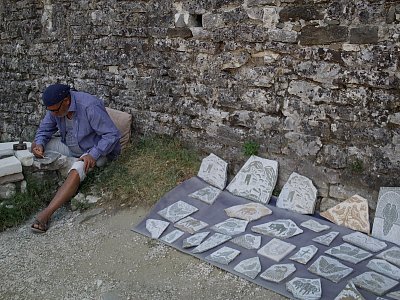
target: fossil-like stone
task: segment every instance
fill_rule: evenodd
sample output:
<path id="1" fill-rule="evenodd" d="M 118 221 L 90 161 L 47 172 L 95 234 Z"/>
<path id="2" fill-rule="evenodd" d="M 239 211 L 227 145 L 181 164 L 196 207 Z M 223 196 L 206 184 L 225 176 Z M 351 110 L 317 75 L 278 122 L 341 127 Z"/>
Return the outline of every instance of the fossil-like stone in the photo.
<path id="1" fill-rule="evenodd" d="M 158 210 L 158 214 L 167 220 L 173 223 L 174 223 L 184 218 L 197 211 L 199 210 L 195 207 L 183 201 L 177 201 L 171 205 L 159 211 Z"/>
<path id="2" fill-rule="evenodd" d="M 261 266 L 260 259 L 257 257 L 251 257 L 253 258 L 246 259 L 237 264 L 234 268 L 235 271 L 253 279 L 255 279 L 257 275 L 261 272 Z"/>
<path id="3" fill-rule="evenodd" d="M 179 221 L 174 224 L 175 227 L 184 231 L 192 234 L 208 226 L 208 224 L 204 222 L 197 219 L 193 218 L 189 216 Z"/>
<path id="4" fill-rule="evenodd" d="M 325 253 L 346 261 L 356 264 L 372 256 L 372 254 L 360 248 L 354 246 L 347 243 L 344 243 L 340 245 L 329 249 L 325 251 Z"/>
<path id="5" fill-rule="evenodd" d="M 249 221 L 253 221 L 259 219 L 264 216 L 272 214 L 271 210 L 265 206 L 259 203 L 247 203 L 249 204 L 239 205 L 233 206 L 225 209 L 225 211 L 229 217 L 237 218 Z"/>
<path id="6" fill-rule="evenodd" d="M 212 235 L 195 248 L 193 249 L 192 253 L 201 253 L 208 250 L 213 248 L 231 239 L 231 236 L 219 233 L 215 233 Z"/>
<path id="7" fill-rule="evenodd" d="M 332 243 L 332 242 L 339 234 L 339 232 L 332 231 L 324 235 L 320 236 L 317 237 L 312 239 L 314 241 L 323 245 L 328 246 Z"/>
<path id="8" fill-rule="evenodd" d="M 261 244 L 261 236 L 251 235 L 253 234 L 244 234 L 246 235 L 238 236 L 231 240 L 231 242 L 236 244 L 240 246 L 250 250 L 255 249 L 259 249 L 259 248 Z"/>
<path id="9" fill-rule="evenodd" d="M 261 248 L 257 251 L 257 254 L 264 256 L 278 262 L 284 258 L 286 256 L 293 250 L 297 247 L 296 246 L 290 243 L 285 242 L 278 239 L 274 238 Z"/>
<path id="10" fill-rule="evenodd" d="M 211 153 L 210 155 L 203 159 L 198 173 L 198 177 L 199 177 L 208 183 L 222 190 L 225 188 L 227 180 L 227 169 L 228 163 L 223 160 L 214 154 Z"/>
<path id="11" fill-rule="evenodd" d="M 202 201 L 210 205 L 214 203 L 218 196 L 221 192 L 219 189 L 211 186 L 206 186 L 208 187 L 203 188 L 192 193 L 187 196 L 189 196 L 195 199 L 201 200 Z"/>
<path id="12" fill-rule="evenodd" d="M 183 240 L 182 248 L 187 248 L 194 247 L 200 245 L 203 240 L 207 237 L 210 232 L 208 231 L 204 232 L 202 232 L 194 234 L 195 235 L 190 236 Z"/>
<path id="13" fill-rule="evenodd" d="M 213 226 L 210 228 L 218 232 L 228 235 L 236 235 L 244 232 L 246 229 L 248 222 L 248 221 L 232 218 L 230 218 Z"/>
<path id="14" fill-rule="evenodd" d="M 159 239 L 161 240 L 168 243 L 172 243 L 174 242 L 181 237 L 184 233 L 185 232 L 176 229 L 167 234 L 161 238 Z"/>
<path id="15" fill-rule="evenodd" d="M 369 251 L 376 252 L 380 251 L 386 248 L 387 244 L 386 243 L 374 238 L 360 232 L 353 232 L 353 233 L 346 235 L 342 237 L 343 241 L 350 243 Z"/>
<path id="16" fill-rule="evenodd" d="M 294 264 L 275 264 L 270 267 L 261 274 L 260 273 L 260 277 L 268 281 L 270 281 L 278 283 L 285 279 L 296 271 L 296 268 Z"/>
<path id="17" fill-rule="evenodd" d="M 301 223 L 300 226 L 304 227 L 311 230 L 315 232 L 319 232 L 330 229 L 330 226 L 321 224 L 318 222 L 312 219 L 310 219 L 306 221 Z"/>
<path id="18" fill-rule="evenodd" d="M 169 225 L 170 223 L 165 221 L 154 219 L 147 219 L 146 222 L 146 228 L 149 232 L 150 233 L 152 238 L 158 239 L 164 231 Z"/>
<path id="19" fill-rule="evenodd" d="M 366 290 L 375 294 L 381 296 L 385 294 L 399 283 L 392 279 L 377 273 L 368 271 L 368 272 L 363 273 L 352 279 L 353 282 L 356 286 Z"/>
<path id="20" fill-rule="evenodd" d="M 370 269 L 379 273 L 390 277 L 396 280 L 400 280 L 400 269 L 392 264 L 382 259 L 372 259 L 368 262 L 367 267 Z"/>
<path id="21" fill-rule="evenodd" d="M 376 255 L 377 258 L 381 258 L 400 267 L 400 248 L 395 246 L 392 247 Z"/>
<path id="22" fill-rule="evenodd" d="M 240 254 L 240 251 L 229 247 L 224 246 L 220 249 L 216 251 L 205 257 L 205 259 L 216 262 L 222 264 L 227 265 Z"/>
<path id="23" fill-rule="evenodd" d="M 349 281 L 347 285 L 345 287 L 338 295 L 334 300 L 365 300 L 365 299 L 357 289 L 353 283 L 352 281 Z"/>
<path id="24" fill-rule="evenodd" d="M 304 231 L 298 227 L 292 220 L 288 219 L 280 219 L 251 227 L 251 230 L 254 232 L 259 233 L 273 237 L 276 237 L 285 239 L 299 234 Z"/>
<path id="25" fill-rule="evenodd" d="M 394 291 L 387 294 L 388 297 L 398 300 L 400 300 L 400 290 L 396 291 Z"/>
<path id="26" fill-rule="evenodd" d="M 296 261 L 302 264 L 307 264 L 314 256 L 317 253 L 318 249 L 317 247 L 313 245 L 308 245 L 310 246 L 301 247 L 299 251 L 289 258 L 291 260 Z"/>
<path id="27" fill-rule="evenodd" d="M 286 289 L 293 294 L 296 299 L 311 300 L 316 300 L 321 298 L 322 294 L 321 282 L 320 279 L 312 279 L 296 277 L 286 283 Z"/>
<path id="28" fill-rule="evenodd" d="M 343 279 L 345 277 L 352 273 L 353 269 L 339 262 L 338 260 L 322 255 L 307 269 L 311 272 L 332 281 L 336 283 Z"/>

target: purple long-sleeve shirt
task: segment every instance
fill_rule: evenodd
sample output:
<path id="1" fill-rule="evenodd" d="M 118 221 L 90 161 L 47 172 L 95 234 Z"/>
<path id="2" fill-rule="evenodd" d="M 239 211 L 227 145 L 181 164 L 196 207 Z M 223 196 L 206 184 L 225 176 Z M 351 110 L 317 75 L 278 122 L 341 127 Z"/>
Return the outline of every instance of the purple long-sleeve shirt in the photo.
<path id="1" fill-rule="evenodd" d="M 69 109 L 70 112 L 74 112 L 73 116 L 74 128 L 73 134 L 76 138 L 80 147 L 84 152 L 89 154 L 96 160 L 102 156 L 106 156 L 110 159 L 114 159 L 121 153 L 120 139 L 121 135 L 106 111 L 103 102 L 96 97 L 87 93 L 74 91 L 70 91 L 71 97 L 71 103 Z M 35 143 L 45 146 L 55 132 L 59 130 L 61 137 L 61 141 L 66 144 L 66 126 L 64 117 L 59 117 L 55 116 L 48 110 L 46 114 L 41 122 L 35 137 Z"/>

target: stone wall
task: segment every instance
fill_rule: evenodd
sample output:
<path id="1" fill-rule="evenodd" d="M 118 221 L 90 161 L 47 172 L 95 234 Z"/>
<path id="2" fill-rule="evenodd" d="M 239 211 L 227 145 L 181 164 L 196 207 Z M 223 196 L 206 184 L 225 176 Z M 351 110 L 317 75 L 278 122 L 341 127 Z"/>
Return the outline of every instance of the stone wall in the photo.
<path id="1" fill-rule="evenodd" d="M 278 160 L 280 164 L 280 187 L 293 170 L 311 178 L 318 187 L 320 196 L 344 199 L 356 192 L 369 199 L 373 209 L 380 186 L 399 185 L 400 159 L 399 65 L 400 5 L 398 1 L 360 0 L 316 0 L 312 1 L 278 0 L 188 0 L 180 1 L 162 0 L 135 1 L 111 0 L 0 0 L 0 139 L 4 141 L 18 138 L 31 139 L 44 111 L 40 104 L 41 91 L 47 84 L 59 81 L 98 95 L 110 106 L 131 113 L 134 117 L 134 130 L 141 133 L 156 133 L 174 135 L 208 152 L 212 152 L 235 164 L 231 171 L 235 172 L 244 161 L 241 149 L 245 141 L 255 141 L 261 145 L 261 156 Z"/>

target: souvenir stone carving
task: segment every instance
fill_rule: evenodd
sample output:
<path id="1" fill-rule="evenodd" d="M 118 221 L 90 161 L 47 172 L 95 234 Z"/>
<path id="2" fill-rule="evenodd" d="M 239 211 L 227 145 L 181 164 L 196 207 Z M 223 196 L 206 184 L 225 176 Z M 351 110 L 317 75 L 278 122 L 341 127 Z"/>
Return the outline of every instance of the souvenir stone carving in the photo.
<path id="1" fill-rule="evenodd" d="M 234 268 L 235 271 L 253 279 L 255 279 L 257 275 L 261 272 L 261 265 L 260 260 L 257 256 L 252 258 L 246 259 L 237 264 Z"/>
<path id="2" fill-rule="evenodd" d="M 273 237 L 276 237 L 285 239 L 299 234 L 304 231 L 298 227 L 292 220 L 288 219 L 280 219 L 274 221 L 254 226 L 250 229 L 254 232 L 259 233 Z"/>
<path id="3" fill-rule="evenodd" d="M 400 270 L 399 268 L 384 260 L 380 259 L 372 259 L 368 262 L 367 267 L 370 269 L 379 273 L 390 277 L 396 280 L 400 280 Z"/>
<path id="4" fill-rule="evenodd" d="M 321 216 L 327 219 L 336 224 L 358 231 L 364 232 L 369 234 L 370 232 L 369 212 L 368 201 L 364 198 L 358 195 L 354 195 L 345 201 L 331 208 L 324 212 L 320 213 Z"/>
<path id="5" fill-rule="evenodd" d="M 211 229 L 212 229 L 218 232 L 229 235 L 236 235 L 244 232 L 246 229 L 248 222 L 248 221 L 232 218 L 230 218 L 226 220 L 211 227 Z"/>
<path id="6" fill-rule="evenodd" d="M 377 205 L 373 227 L 372 236 L 400 245 L 400 187 L 382 187 L 380 190 Z"/>
<path id="7" fill-rule="evenodd" d="M 317 247 L 313 245 L 308 245 L 310 246 L 301 247 L 299 251 L 289 258 L 290 259 L 298 262 L 302 264 L 307 264 L 314 256 L 317 253 L 318 249 Z"/>
<path id="8" fill-rule="evenodd" d="M 292 244 L 282 241 L 278 239 L 274 238 L 261 248 L 257 251 L 257 254 L 264 256 L 278 262 L 284 258 L 286 256 L 293 250 L 297 247 L 296 246 Z"/>
<path id="9" fill-rule="evenodd" d="M 272 214 L 271 210 L 265 206 L 259 203 L 247 203 L 249 204 L 239 205 L 233 206 L 225 209 L 225 211 L 229 217 L 237 218 L 249 221 L 253 221 L 258 219 L 264 216 Z"/>
<path id="10" fill-rule="evenodd" d="M 302 214 L 314 214 L 315 205 L 317 198 L 317 190 L 310 179 L 299 174 L 294 171 L 290 176 L 288 180 L 283 187 L 277 201 L 276 206 L 282 208 L 290 210 Z"/>
<path id="11" fill-rule="evenodd" d="M 217 156 L 211 153 L 210 155 L 203 159 L 197 176 L 199 177 L 208 183 L 222 190 L 225 188 L 227 180 L 227 162 L 226 162 Z"/>
<path id="12" fill-rule="evenodd" d="M 238 236 L 231 240 L 231 242 L 247 249 L 251 250 L 255 249 L 259 249 L 259 248 L 261 244 L 261 236 L 258 236 L 250 234 L 244 234 L 246 235 Z"/>
<path id="13" fill-rule="evenodd" d="M 376 252 L 380 251 L 386 248 L 387 244 L 386 243 L 374 238 L 362 233 L 358 232 L 353 232 L 353 233 L 346 235 L 342 237 L 343 241 L 350 243 L 369 251 Z"/>
<path id="14" fill-rule="evenodd" d="M 372 256 L 372 254 L 360 248 L 354 246 L 347 243 L 344 243 L 340 245 L 327 250 L 324 252 L 326 253 L 333 256 L 343 260 L 346 261 L 356 264 L 363 260 L 364 260 Z"/>
<path id="15" fill-rule="evenodd" d="M 160 239 L 161 240 L 168 243 L 172 243 L 174 242 L 181 237 L 184 233 L 183 231 L 177 230 L 173 230 L 173 231 L 167 234 Z"/>
<path id="16" fill-rule="evenodd" d="M 375 256 L 378 258 L 381 258 L 400 267 L 400 248 L 395 246 L 392 247 L 382 252 Z"/>
<path id="17" fill-rule="evenodd" d="M 183 240 L 183 244 L 182 246 L 183 248 L 187 248 L 194 247 L 200 245 L 203 240 L 207 237 L 210 232 L 208 230 L 207 232 L 203 232 L 197 233 Z"/>
<path id="18" fill-rule="evenodd" d="M 318 222 L 314 220 L 311 219 L 301 223 L 300 226 L 304 227 L 315 232 L 319 232 L 330 229 L 330 226 L 321 224 Z"/>
<path id="19" fill-rule="evenodd" d="M 227 265 L 240 254 L 240 251 L 229 247 L 222 247 L 222 248 L 216 251 L 205 257 L 205 259 L 216 262 L 222 264 Z"/>
<path id="20" fill-rule="evenodd" d="M 228 191 L 237 196 L 243 197 L 250 200 L 263 203 L 268 203 L 277 180 L 278 170 L 278 162 L 261 158 L 256 156 L 251 156 L 232 181 L 227 188 Z"/>
<path id="21" fill-rule="evenodd" d="M 311 300 L 316 300 L 321 298 L 322 294 L 321 282 L 320 279 L 312 279 L 296 277 L 286 283 L 286 289 L 293 294 L 296 299 Z"/>
<path id="22" fill-rule="evenodd" d="M 337 232 L 333 231 L 321 236 L 311 239 L 314 241 L 323 245 L 328 246 L 332 243 L 332 242 L 339 234 L 339 232 Z"/>
<path id="23" fill-rule="evenodd" d="M 206 187 L 189 194 L 190 197 L 200 200 L 210 205 L 214 203 L 218 196 L 221 192 L 219 189 L 211 186 L 208 186 Z"/>
<path id="24" fill-rule="evenodd" d="M 158 239 L 170 223 L 165 221 L 153 219 L 147 219 L 146 222 L 146 228 L 149 232 L 150 233 L 152 238 L 157 239 Z"/>
<path id="25" fill-rule="evenodd" d="M 231 236 L 218 233 L 214 233 L 213 235 L 208 238 L 203 242 L 195 248 L 193 249 L 192 253 L 200 253 L 206 251 L 215 247 L 231 239 Z"/>
<path id="26" fill-rule="evenodd" d="M 333 282 L 337 283 L 345 277 L 352 273 L 353 269 L 339 262 L 338 260 L 322 255 L 307 269 L 311 272 L 332 281 Z"/>
<path id="27" fill-rule="evenodd" d="M 351 282 L 353 281 L 349 281 L 347 285 L 345 287 L 334 300 L 365 300 L 365 299 L 357 289 L 353 283 Z"/>
<path id="28" fill-rule="evenodd" d="M 400 290 L 398 291 L 396 291 L 388 293 L 387 296 L 394 299 L 399 300 L 400 300 Z"/>
<path id="29" fill-rule="evenodd" d="M 184 218 L 197 211 L 198 209 L 195 207 L 183 201 L 177 201 L 171 205 L 159 211 L 158 214 L 167 220 L 173 223 L 174 223 Z"/>
<path id="30" fill-rule="evenodd" d="M 58 159 L 61 155 L 61 153 L 54 151 L 47 150 L 46 152 L 45 150 L 44 157 L 42 158 L 33 157 L 35 158 L 33 159 L 43 165 L 48 165 L 52 163 Z"/>
<path id="31" fill-rule="evenodd" d="M 174 224 L 175 227 L 184 231 L 192 234 L 208 226 L 208 224 L 204 222 L 191 217 L 187 217 L 183 219 Z"/>
<path id="32" fill-rule="evenodd" d="M 377 273 L 368 271 L 368 272 L 363 273 L 352 279 L 353 283 L 358 287 L 362 288 L 379 296 L 381 296 L 385 294 L 399 283 L 392 279 Z"/>
<path id="33" fill-rule="evenodd" d="M 260 273 L 260 277 L 268 281 L 270 281 L 278 283 L 285 279 L 296 271 L 296 267 L 292 264 L 276 264 L 274 265 L 273 265 L 262 273 L 261 275 Z"/>

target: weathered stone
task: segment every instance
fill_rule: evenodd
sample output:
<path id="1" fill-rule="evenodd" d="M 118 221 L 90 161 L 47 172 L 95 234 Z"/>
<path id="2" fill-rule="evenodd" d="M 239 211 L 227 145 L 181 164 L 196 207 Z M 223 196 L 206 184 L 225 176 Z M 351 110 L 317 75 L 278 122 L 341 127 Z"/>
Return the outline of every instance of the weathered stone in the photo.
<path id="1" fill-rule="evenodd" d="M 352 273 L 353 269 L 341 263 L 338 260 L 322 255 L 307 269 L 312 273 L 316 274 L 320 276 L 328 279 L 335 283 L 339 282 L 345 277 Z"/>
<path id="2" fill-rule="evenodd" d="M 317 8 L 316 6 L 310 5 L 297 5 L 299 6 L 291 7 L 286 7 L 281 10 L 279 14 L 281 23 L 282 22 L 291 21 L 295 21 L 301 19 L 306 21 L 322 19 L 323 15 Z"/>
<path id="3" fill-rule="evenodd" d="M 0 185 L 3 185 L 8 183 L 12 183 L 16 182 L 21 181 L 25 178 L 24 177 L 23 173 L 15 173 L 17 174 L 13 174 L 0 177 Z"/>
<path id="4" fill-rule="evenodd" d="M 290 243 L 282 241 L 278 239 L 274 238 L 265 245 L 258 250 L 257 254 L 264 256 L 277 262 L 281 261 L 287 255 L 296 248 L 296 246 Z"/>
<path id="5" fill-rule="evenodd" d="M 274 30 L 270 30 L 269 33 L 270 40 L 275 41 L 287 43 L 296 43 L 297 39 L 297 33 L 298 32 L 285 30 L 273 29 Z"/>
<path id="6" fill-rule="evenodd" d="M 21 173 L 22 171 L 22 167 L 21 163 L 15 156 L 11 156 L 6 158 L 0 159 L 0 178 L 4 176 Z"/>
<path id="7" fill-rule="evenodd" d="M 317 300 L 321 298 L 322 294 L 322 290 L 321 283 L 320 279 L 312 279 L 296 277 L 286 283 L 286 289 L 291 292 L 296 299 L 311 300 Z"/>
<path id="8" fill-rule="evenodd" d="M 347 40 L 348 34 L 348 28 L 344 26 L 328 25 L 330 26 L 322 27 L 306 26 L 302 28 L 300 38 L 300 43 L 303 45 L 317 45 L 328 44 L 336 42 L 343 42 Z"/>
<path id="9" fill-rule="evenodd" d="M 172 38 L 178 38 L 176 37 L 183 38 L 189 38 L 193 36 L 192 33 L 192 31 L 188 28 L 168 28 L 167 33 L 168 36 Z"/>
<path id="10" fill-rule="evenodd" d="M 378 41 L 378 27 L 365 26 L 363 27 L 350 28 L 350 34 L 349 39 L 350 37 L 350 43 L 357 44 L 366 44 L 377 43 Z"/>
<path id="11" fill-rule="evenodd" d="M 198 174 L 198 176 L 210 184 L 222 190 L 224 189 L 227 181 L 227 169 L 228 163 L 223 160 L 214 154 L 211 153 L 210 155 L 203 159 Z"/>
<path id="12" fill-rule="evenodd" d="M 12 197 L 16 194 L 16 185 L 13 183 L 8 183 L 6 184 L 0 185 L 0 199 L 8 199 Z"/>
<path id="13" fill-rule="evenodd" d="M 352 279 L 352 281 L 356 286 L 366 290 L 375 294 L 381 296 L 390 290 L 399 283 L 398 282 L 385 276 L 379 274 L 375 272 L 365 272 Z"/>

